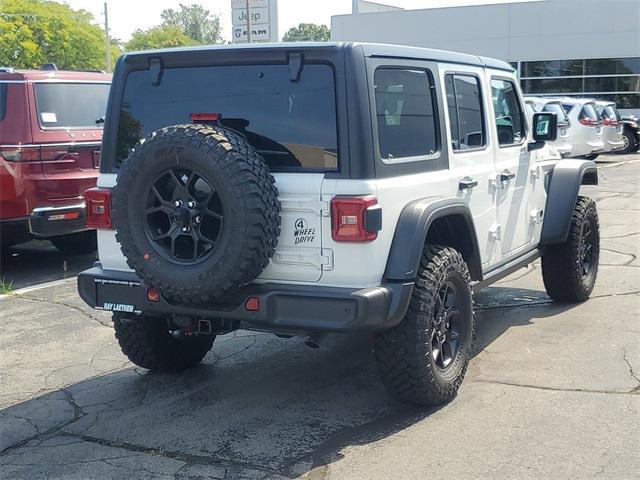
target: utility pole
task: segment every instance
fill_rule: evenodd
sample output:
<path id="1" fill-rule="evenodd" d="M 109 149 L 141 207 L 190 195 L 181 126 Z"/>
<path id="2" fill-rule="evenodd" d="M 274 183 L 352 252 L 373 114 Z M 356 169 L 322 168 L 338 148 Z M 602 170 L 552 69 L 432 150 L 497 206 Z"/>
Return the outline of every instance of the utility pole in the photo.
<path id="1" fill-rule="evenodd" d="M 247 25 L 247 43 L 251 43 L 251 30 L 250 9 L 250 0 L 246 0 L 246 5 Z"/>
<path id="2" fill-rule="evenodd" d="M 108 20 L 108 10 L 107 3 L 105 0 L 104 5 L 104 14 L 105 36 L 105 40 L 106 62 L 106 71 L 111 74 L 111 66 L 110 43 L 109 27 Z"/>

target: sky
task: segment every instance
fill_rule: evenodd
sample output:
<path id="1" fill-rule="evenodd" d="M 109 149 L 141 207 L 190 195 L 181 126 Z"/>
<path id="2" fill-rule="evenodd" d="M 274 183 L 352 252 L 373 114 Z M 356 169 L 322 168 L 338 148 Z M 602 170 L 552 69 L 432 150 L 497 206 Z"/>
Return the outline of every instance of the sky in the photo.
<path id="1" fill-rule="evenodd" d="M 179 3 L 188 4 L 197 3 L 220 16 L 223 29 L 222 34 L 225 41 L 231 39 L 231 0 L 107 0 L 111 36 L 127 42 L 135 29 L 145 29 L 159 24 L 161 11 L 168 8 L 178 8 Z M 303 23 L 315 23 L 330 26 L 331 15 L 351 14 L 352 0 L 278 0 L 279 33 L 280 37 L 291 27 Z M 501 3 L 509 0 L 382 0 L 379 2 L 408 9 L 436 7 L 450 5 L 492 3 Z M 97 23 L 104 23 L 103 9 L 104 0 L 57 0 L 61 3 L 66 3 L 75 9 L 85 9 L 92 13 Z"/>

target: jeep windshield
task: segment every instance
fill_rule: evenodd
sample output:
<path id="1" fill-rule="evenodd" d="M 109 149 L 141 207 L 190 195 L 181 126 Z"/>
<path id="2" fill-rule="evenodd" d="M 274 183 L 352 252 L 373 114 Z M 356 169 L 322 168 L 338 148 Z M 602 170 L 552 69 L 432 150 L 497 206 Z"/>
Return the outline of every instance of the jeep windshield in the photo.
<path id="1" fill-rule="evenodd" d="M 273 170 L 303 169 L 321 171 L 336 170 L 338 166 L 337 134 L 334 79 L 332 67 L 322 64 L 305 64 L 298 81 L 292 81 L 289 67 L 285 65 L 244 65 L 168 68 L 163 69 L 159 85 L 153 85 L 148 70 L 131 72 L 127 76 L 120 115 L 118 132 L 117 163 L 121 162 L 144 136 L 160 128 L 177 124 L 204 123 L 192 117 L 215 119 L 218 124 L 243 134 Z"/>

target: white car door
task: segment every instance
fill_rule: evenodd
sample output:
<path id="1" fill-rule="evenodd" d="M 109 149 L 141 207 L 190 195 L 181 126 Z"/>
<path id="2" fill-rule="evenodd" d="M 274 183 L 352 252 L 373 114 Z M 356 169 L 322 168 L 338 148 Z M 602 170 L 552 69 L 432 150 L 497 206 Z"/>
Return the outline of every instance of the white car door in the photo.
<path id="1" fill-rule="evenodd" d="M 528 149 L 527 123 L 521 98 L 515 79 L 491 75 L 490 82 L 493 115 L 494 151 L 497 172 L 495 181 L 498 224 L 497 234 L 499 238 L 501 256 L 504 261 L 521 250 L 528 248 L 533 241 L 532 219 L 528 210 L 531 181 L 531 161 Z"/>
<path id="2" fill-rule="evenodd" d="M 482 89 L 483 71 L 479 68 L 449 65 L 442 68 L 440 73 L 446 96 L 446 118 L 448 126 L 449 153 L 451 178 L 457 186 L 457 196 L 467 202 L 473 216 L 484 270 L 501 260 L 495 231 L 497 222 L 495 190 L 493 184 L 496 174 L 488 127 L 489 98 Z"/>

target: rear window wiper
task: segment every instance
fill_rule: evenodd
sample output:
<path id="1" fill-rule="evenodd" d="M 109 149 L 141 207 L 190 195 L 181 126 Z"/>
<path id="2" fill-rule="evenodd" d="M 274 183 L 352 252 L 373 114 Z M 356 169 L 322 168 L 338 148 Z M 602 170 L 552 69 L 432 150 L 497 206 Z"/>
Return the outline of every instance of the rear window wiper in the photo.
<path id="1" fill-rule="evenodd" d="M 99 118 L 93 122 L 97 125 L 104 124 L 105 122 L 105 117 L 103 116 Z"/>

